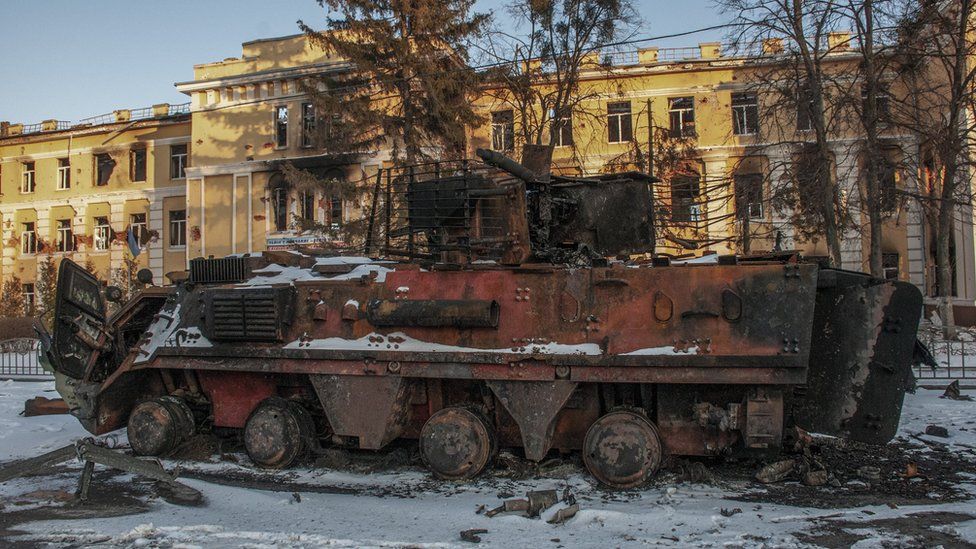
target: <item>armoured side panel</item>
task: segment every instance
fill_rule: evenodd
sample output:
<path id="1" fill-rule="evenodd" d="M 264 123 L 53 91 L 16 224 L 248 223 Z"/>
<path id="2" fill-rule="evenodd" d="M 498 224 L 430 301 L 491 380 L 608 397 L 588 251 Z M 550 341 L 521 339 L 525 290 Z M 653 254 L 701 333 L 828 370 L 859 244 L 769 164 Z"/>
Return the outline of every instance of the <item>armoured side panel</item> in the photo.
<path id="1" fill-rule="evenodd" d="M 922 296 L 918 289 L 909 283 L 884 281 L 861 273 L 827 270 L 821 272 L 814 322 L 815 344 L 811 352 L 807 386 L 798 389 L 799 394 L 794 404 L 794 417 L 797 425 L 811 431 L 839 436 L 867 443 L 885 443 L 893 437 L 898 427 L 905 389 L 911 381 L 911 358 L 922 307 Z"/>

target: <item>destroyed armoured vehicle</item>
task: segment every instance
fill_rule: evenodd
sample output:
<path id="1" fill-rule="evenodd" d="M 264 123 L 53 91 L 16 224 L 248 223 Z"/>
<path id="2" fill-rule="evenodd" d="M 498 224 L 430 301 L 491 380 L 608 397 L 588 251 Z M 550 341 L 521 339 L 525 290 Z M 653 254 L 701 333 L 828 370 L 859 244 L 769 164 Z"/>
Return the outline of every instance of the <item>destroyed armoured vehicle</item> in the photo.
<path id="1" fill-rule="evenodd" d="M 685 263 L 652 256 L 654 249 L 653 178 L 637 172 L 586 178 L 542 176 L 497 154 L 484 153 L 482 162 L 381 171 L 374 182 L 363 257 L 325 257 L 291 251 L 192 260 L 186 279 L 171 287 L 149 287 L 107 317 L 104 290 L 92 276 L 67 259 L 61 264 L 55 325 L 48 352 L 62 394 L 86 429 L 97 434 L 125 427 L 135 453 L 166 456 L 195 432 L 237 433 L 255 464 L 280 468 L 330 445 L 379 450 L 397 439 L 417 439 L 423 461 L 436 476 L 448 479 L 474 478 L 488 466 L 499 447 L 520 448 L 528 460 L 540 461 L 552 452 L 580 452 L 587 469 L 603 484 L 624 489 L 645 483 L 668 457 L 777 452 L 792 426 L 871 443 L 886 443 L 897 429 L 922 304 L 920 292 L 910 284 L 820 266 L 791 254 Z"/>

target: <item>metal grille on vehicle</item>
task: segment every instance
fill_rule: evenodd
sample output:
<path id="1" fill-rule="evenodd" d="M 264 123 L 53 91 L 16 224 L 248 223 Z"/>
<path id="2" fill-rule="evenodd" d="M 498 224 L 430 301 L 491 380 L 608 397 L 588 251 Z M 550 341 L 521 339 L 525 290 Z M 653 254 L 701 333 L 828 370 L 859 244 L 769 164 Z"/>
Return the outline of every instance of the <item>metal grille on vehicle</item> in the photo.
<path id="1" fill-rule="evenodd" d="M 218 283 L 241 282 L 250 277 L 250 271 L 247 258 L 241 257 L 227 257 L 225 258 L 197 258 L 190 260 L 190 282 L 197 283 Z"/>
<path id="2" fill-rule="evenodd" d="M 216 289 L 206 292 L 205 302 L 207 326 L 210 338 L 217 340 L 250 341 L 282 341 L 284 326 L 290 318 L 291 301 L 293 297 L 291 288 L 263 288 L 261 289 Z"/>

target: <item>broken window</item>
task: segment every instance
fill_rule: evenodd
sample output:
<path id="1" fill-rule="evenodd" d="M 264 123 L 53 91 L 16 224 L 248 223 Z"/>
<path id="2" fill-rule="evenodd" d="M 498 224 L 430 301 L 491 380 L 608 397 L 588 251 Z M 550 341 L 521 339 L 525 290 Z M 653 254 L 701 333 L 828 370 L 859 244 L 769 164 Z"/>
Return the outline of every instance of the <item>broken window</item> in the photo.
<path id="1" fill-rule="evenodd" d="M 668 99 L 669 110 L 670 132 L 672 137 L 682 138 L 683 137 L 695 137 L 694 97 L 679 97 Z"/>
<path id="2" fill-rule="evenodd" d="M 275 138 L 275 144 L 276 148 L 286 148 L 288 144 L 288 106 L 276 106 L 274 112 Z"/>
<path id="3" fill-rule="evenodd" d="M 70 163 L 68 158 L 58 158 L 57 181 L 57 190 L 65 190 L 70 189 Z"/>
<path id="4" fill-rule="evenodd" d="M 130 154 L 131 180 L 134 182 L 142 182 L 146 181 L 147 175 L 147 151 L 141 148 L 132 150 Z"/>
<path id="5" fill-rule="evenodd" d="M 141 247 L 149 242 L 149 235 L 146 221 L 147 217 L 146 213 L 135 213 L 130 215 L 130 230 Z"/>
<path id="6" fill-rule="evenodd" d="M 554 128 L 554 147 L 566 147 L 574 145 L 573 134 L 572 117 L 570 116 L 560 117 L 555 123 Z"/>
<path id="7" fill-rule="evenodd" d="M 186 210 L 173 210 L 169 212 L 169 243 L 170 247 L 181 247 L 186 245 Z"/>
<path id="8" fill-rule="evenodd" d="M 302 147 L 307 148 L 312 147 L 315 139 L 316 121 L 316 114 L 314 106 L 312 103 L 302 103 Z"/>
<path id="9" fill-rule="evenodd" d="M 734 135 L 745 135 L 756 134 L 758 131 L 758 98 L 756 94 L 752 93 L 733 93 L 731 100 L 733 131 Z"/>
<path id="10" fill-rule="evenodd" d="M 760 220 L 764 217 L 763 198 L 763 179 L 761 174 L 736 174 L 734 177 L 734 188 L 736 200 L 736 214 L 739 219 L 756 219 Z"/>
<path id="11" fill-rule="evenodd" d="M 505 152 L 514 150 L 514 114 L 512 110 L 491 112 L 492 150 Z"/>
<path id="12" fill-rule="evenodd" d="M 271 203 L 274 226 L 276 231 L 283 231 L 287 230 L 288 198 L 288 190 L 283 186 L 278 186 L 271 189 Z"/>
<path id="13" fill-rule="evenodd" d="M 24 283 L 22 286 L 22 291 L 24 299 L 25 314 L 31 314 L 34 309 L 36 301 L 36 292 L 34 283 Z"/>
<path id="14" fill-rule="evenodd" d="M 21 236 L 21 250 L 22 254 L 35 254 L 37 251 L 37 242 L 36 227 L 34 222 L 26 222 L 22 224 L 23 226 Z"/>
<path id="15" fill-rule="evenodd" d="M 21 193 L 34 193 L 36 188 L 35 169 L 35 162 L 24 162 L 22 166 L 22 170 Z"/>
<path id="16" fill-rule="evenodd" d="M 186 177 L 186 173 L 185 171 L 188 165 L 188 148 L 186 144 L 179 145 L 172 145 L 170 148 L 170 175 L 171 179 L 182 179 Z"/>
<path id="17" fill-rule="evenodd" d="M 315 221 L 315 199 L 314 192 L 304 191 L 300 195 L 300 216 L 307 221 Z"/>
<path id="18" fill-rule="evenodd" d="M 71 219 L 62 219 L 56 221 L 57 233 L 57 237 L 56 248 L 58 252 L 69 252 L 74 251 L 74 243 L 73 232 L 71 226 Z"/>
<path id="19" fill-rule="evenodd" d="M 94 225 L 93 245 L 94 249 L 100 251 L 108 250 L 111 242 L 111 227 L 108 218 L 103 216 L 94 217 L 95 227 Z"/>
<path id="20" fill-rule="evenodd" d="M 890 97 L 887 89 L 881 89 L 877 90 L 875 97 L 876 114 L 879 124 L 885 125 L 890 118 Z M 862 108 L 866 108 L 868 101 L 868 91 L 866 86 L 862 86 L 861 92 Z"/>
<path id="21" fill-rule="evenodd" d="M 883 275 L 886 280 L 899 280 L 899 254 L 895 252 L 891 253 L 882 253 L 882 267 Z"/>
<path id="22" fill-rule="evenodd" d="M 105 153 L 95 154 L 96 174 L 96 180 L 95 182 L 97 186 L 104 186 L 108 184 L 116 163 L 109 154 Z"/>
<path id="23" fill-rule="evenodd" d="M 340 196 L 333 196 L 330 200 L 330 210 L 329 221 L 332 230 L 338 230 L 341 226 L 343 222 L 343 202 Z"/>
<path id="24" fill-rule="evenodd" d="M 608 143 L 619 143 L 628 142 L 633 139 L 632 126 L 631 105 L 629 101 L 623 102 L 609 103 L 607 112 L 608 120 Z"/>
<path id="25" fill-rule="evenodd" d="M 697 222 L 701 220 L 701 210 L 700 205 L 696 203 L 700 192 L 700 176 L 695 175 L 683 175 L 675 176 L 671 181 L 671 193 L 672 207 L 671 218 L 674 223 L 684 223 Z"/>

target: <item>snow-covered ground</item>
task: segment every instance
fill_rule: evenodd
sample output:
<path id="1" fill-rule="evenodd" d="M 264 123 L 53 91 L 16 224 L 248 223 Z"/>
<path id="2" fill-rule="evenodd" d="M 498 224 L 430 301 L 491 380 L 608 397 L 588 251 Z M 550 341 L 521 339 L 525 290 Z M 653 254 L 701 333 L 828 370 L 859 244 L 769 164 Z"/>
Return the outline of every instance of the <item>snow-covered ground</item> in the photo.
<path id="1" fill-rule="evenodd" d="M 362 547 L 367 546 L 470 547 L 458 537 L 461 530 L 484 528 L 481 545 L 504 547 L 621 547 L 653 545 L 711 547 L 777 547 L 810 546 L 827 529 L 850 537 L 859 548 L 918 544 L 916 540 L 890 523 L 925 525 L 927 518 L 911 516 L 931 512 L 954 519 L 930 526 L 930 531 L 953 540 L 976 541 L 976 474 L 963 474 L 958 480 L 971 499 L 953 503 L 820 509 L 730 499 L 759 487 L 749 481 L 660 484 L 638 491 L 612 494 L 595 487 L 587 477 L 574 472 L 564 479 L 513 480 L 493 478 L 458 484 L 433 482 L 422 471 L 392 472 L 367 475 L 308 468 L 277 473 L 280 481 L 324 488 L 319 491 L 269 491 L 221 485 L 187 478 L 183 482 L 203 492 L 207 502 L 201 507 L 184 507 L 145 497 L 147 512 L 127 516 L 73 520 L 42 520 L 14 525 L 6 540 L 55 546 L 190 547 Z M 85 435 L 77 421 L 67 416 L 19 417 L 25 399 L 52 390 L 53 383 L 0 381 L 0 461 L 35 455 Z M 921 437 L 960 450 L 976 447 L 976 402 L 940 399 L 938 391 L 919 390 L 916 395 L 907 395 L 900 436 L 918 435 L 931 422 L 949 428 L 950 438 Z M 568 488 L 576 495 L 582 510 L 564 525 L 549 525 L 546 520 L 561 504 L 544 513 L 541 520 L 507 514 L 490 518 L 477 512 L 480 506 L 491 508 L 501 503 L 500 494 L 522 498 L 527 490 Z M 74 492 L 77 464 L 71 471 L 58 475 L 20 479 L 0 485 L 0 513 L 19 511 L 37 503 L 36 493 Z M 242 470 L 244 465 L 216 461 L 194 467 L 201 472 Z"/>

